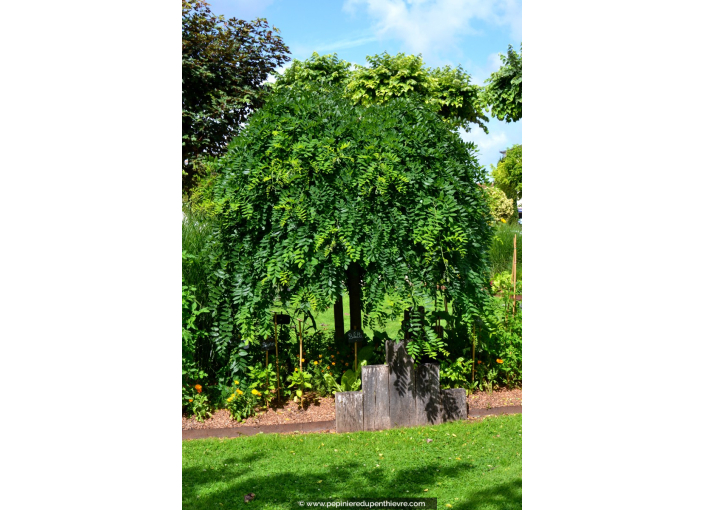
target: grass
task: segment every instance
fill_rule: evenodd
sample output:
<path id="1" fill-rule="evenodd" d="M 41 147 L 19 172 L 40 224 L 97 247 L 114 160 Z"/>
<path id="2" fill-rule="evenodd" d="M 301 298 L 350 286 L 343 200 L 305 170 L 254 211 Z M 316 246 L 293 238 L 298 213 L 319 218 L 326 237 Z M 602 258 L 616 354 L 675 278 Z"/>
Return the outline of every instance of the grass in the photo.
<path id="1" fill-rule="evenodd" d="M 184 441 L 182 445 L 182 509 L 243 508 L 245 494 L 253 492 L 257 497 L 246 506 L 252 509 L 298 509 L 298 501 L 343 500 L 351 498 L 437 497 L 438 508 L 481 510 L 520 509 L 522 500 L 521 433 L 522 421 L 521 414 L 487 418 L 478 422 L 459 421 L 436 426 L 396 429 L 380 432 L 363 432 L 339 434 L 261 435 L 231 439 L 211 439 Z"/>
<path id="2" fill-rule="evenodd" d="M 518 279 L 522 281 L 522 225 L 515 223 L 511 224 L 509 223 L 505 224 L 499 223 L 496 228 L 489 251 L 489 260 L 492 276 L 503 271 L 511 272 L 512 268 L 513 252 L 513 240 L 515 234 L 517 243 L 517 267 Z"/>

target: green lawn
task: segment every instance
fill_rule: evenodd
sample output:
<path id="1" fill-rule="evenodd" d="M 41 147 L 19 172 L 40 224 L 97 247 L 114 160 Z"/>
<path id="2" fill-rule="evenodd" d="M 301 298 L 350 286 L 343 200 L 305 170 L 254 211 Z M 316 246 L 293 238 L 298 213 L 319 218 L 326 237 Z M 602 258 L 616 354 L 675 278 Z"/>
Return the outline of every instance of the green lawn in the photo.
<path id="1" fill-rule="evenodd" d="M 350 498 L 420 497 L 438 497 L 438 508 L 471 509 L 520 509 L 522 496 L 521 439 L 522 419 L 520 415 L 487 418 L 478 422 L 461 421 L 437 426 L 339 434 L 263 435 L 230 439 L 212 439 L 184 441 L 182 445 L 182 509 L 244 508 L 244 494 L 252 492 L 257 496 L 245 508 L 284 509 L 299 508 L 298 501 L 339 500 Z"/>

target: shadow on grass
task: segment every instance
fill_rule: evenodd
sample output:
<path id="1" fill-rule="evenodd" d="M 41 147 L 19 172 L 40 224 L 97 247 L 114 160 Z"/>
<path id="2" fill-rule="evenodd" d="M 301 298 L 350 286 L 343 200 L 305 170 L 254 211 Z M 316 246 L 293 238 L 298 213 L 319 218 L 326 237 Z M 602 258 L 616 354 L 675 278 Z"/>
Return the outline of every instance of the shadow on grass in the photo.
<path id="1" fill-rule="evenodd" d="M 182 509 L 244 508 L 244 495 L 253 492 L 257 496 L 245 508 L 299 508 L 298 501 L 338 501 L 355 498 L 380 498 L 417 497 L 422 488 L 435 487 L 438 481 L 471 479 L 452 494 L 452 506 L 456 509 L 474 510 L 478 508 L 490 510 L 521 508 L 521 479 L 478 490 L 473 487 L 480 470 L 474 463 L 469 461 L 452 467 L 443 466 L 437 463 L 429 463 L 420 468 L 398 469 L 391 473 L 387 470 L 380 471 L 373 468 L 373 460 L 348 462 L 341 466 L 321 466 L 313 472 L 300 473 L 292 469 L 280 470 L 275 464 L 275 460 L 261 459 L 257 454 L 238 458 L 230 457 L 225 463 L 227 467 L 203 470 L 203 467 L 182 469 Z M 444 507 L 439 500 L 438 508 Z M 436 497 L 429 493 L 425 497 Z M 263 471 L 270 471 L 258 476 Z"/>

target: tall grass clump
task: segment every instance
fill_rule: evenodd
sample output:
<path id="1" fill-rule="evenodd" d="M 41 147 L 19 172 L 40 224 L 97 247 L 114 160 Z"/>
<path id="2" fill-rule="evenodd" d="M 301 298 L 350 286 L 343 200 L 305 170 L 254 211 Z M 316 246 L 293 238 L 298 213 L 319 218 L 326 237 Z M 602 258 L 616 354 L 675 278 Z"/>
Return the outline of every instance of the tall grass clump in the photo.
<path id="1" fill-rule="evenodd" d="M 489 260 L 492 278 L 497 274 L 504 271 L 512 272 L 513 248 L 513 241 L 514 235 L 516 235 L 517 257 L 517 268 L 518 280 L 522 279 L 522 226 L 517 223 L 507 223 L 497 222 L 489 251 Z"/>

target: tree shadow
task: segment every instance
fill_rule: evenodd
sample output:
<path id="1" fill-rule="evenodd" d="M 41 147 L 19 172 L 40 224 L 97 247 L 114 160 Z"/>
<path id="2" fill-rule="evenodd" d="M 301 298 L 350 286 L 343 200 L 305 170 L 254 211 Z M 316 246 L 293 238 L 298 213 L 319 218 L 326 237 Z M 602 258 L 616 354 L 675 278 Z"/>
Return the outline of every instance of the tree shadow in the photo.
<path id="1" fill-rule="evenodd" d="M 371 465 L 377 461 L 369 459 L 365 466 L 361 460 L 348 462 L 341 466 L 322 466 L 314 472 L 303 473 L 291 470 L 270 474 L 253 474 L 266 471 L 260 463 L 271 461 L 253 454 L 239 458 L 230 458 L 225 462 L 229 466 L 204 470 L 200 467 L 184 469 L 182 473 L 183 486 L 182 501 L 184 509 L 201 509 L 221 508 L 221 503 L 231 508 L 243 508 L 245 494 L 255 492 L 256 498 L 246 506 L 251 509 L 274 505 L 293 508 L 298 506 L 299 501 L 345 500 L 363 498 L 433 497 L 423 494 L 422 490 L 448 478 L 459 479 L 465 478 L 479 469 L 472 461 L 465 461 L 449 467 L 436 462 L 429 462 L 421 468 L 398 469 L 392 475 L 387 471 L 381 472 Z M 493 510 L 521 507 L 521 491 L 522 483 L 520 479 L 475 492 L 468 483 L 462 494 L 452 495 L 460 500 L 452 501 L 453 508 L 471 510 L 478 506 Z M 203 485 L 212 485 L 214 481 L 222 481 L 226 487 L 213 488 L 198 497 L 198 488 Z M 360 475 L 367 483 L 344 483 Z"/>

